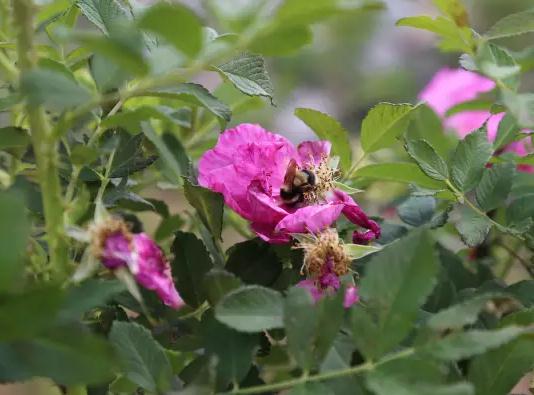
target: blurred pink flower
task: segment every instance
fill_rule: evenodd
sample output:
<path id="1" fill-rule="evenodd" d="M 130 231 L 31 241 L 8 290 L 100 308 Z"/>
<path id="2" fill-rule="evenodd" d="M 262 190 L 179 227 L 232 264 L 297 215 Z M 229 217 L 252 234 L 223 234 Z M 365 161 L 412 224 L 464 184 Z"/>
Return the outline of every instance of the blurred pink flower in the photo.
<path id="1" fill-rule="evenodd" d="M 295 233 L 319 232 L 334 223 L 341 214 L 357 225 L 370 230 L 364 234 L 366 239 L 378 238 L 380 234 L 380 227 L 367 216 L 348 194 L 333 188 L 333 179 L 328 179 L 330 170 L 327 163 L 331 145 L 328 141 L 306 141 L 296 147 L 283 136 L 269 132 L 258 125 L 250 124 L 242 124 L 223 132 L 214 148 L 204 153 L 199 162 L 199 184 L 222 194 L 227 205 L 244 218 L 251 222 L 251 227 L 258 236 L 272 243 L 282 243 L 290 240 L 290 234 Z M 306 201 L 293 205 L 284 204 L 280 196 L 280 190 L 284 183 L 285 176 L 291 161 L 295 161 L 300 169 L 319 169 L 317 185 L 322 189 L 314 195 L 313 201 Z M 320 174 L 326 174 L 322 183 Z"/>
<path id="2" fill-rule="evenodd" d="M 461 69 L 442 68 L 433 77 L 420 94 L 419 98 L 427 103 L 442 119 L 445 127 L 453 130 L 461 138 L 483 126 L 487 121 L 488 139 L 493 142 L 496 137 L 499 124 L 505 113 L 492 114 L 488 111 L 482 110 L 474 110 L 464 111 L 447 116 L 447 111 L 455 106 L 468 101 L 474 100 L 482 93 L 489 92 L 495 88 L 495 83 L 491 80 L 476 73 Z M 524 156 L 533 151 L 530 143 L 526 139 L 521 141 L 511 143 L 504 148 L 504 152 L 513 152 L 520 156 Z M 518 169 L 522 171 L 534 172 L 534 167 L 530 166 L 519 165 Z"/>
<path id="3" fill-rule="evenodd" d="M 175 309 L 181 308 L 185 304 L 176 290 L 172 277 L 170 266 L 158 245 L 145 233 L 131 234 L 122 221 L 113 219 L 95 227 L 93 243 L 96 254 L 107 268 L 114 270 L 124 267 L 130 271 L 138 283 L 147 289 L 154 291 L 165 304 Z"/>

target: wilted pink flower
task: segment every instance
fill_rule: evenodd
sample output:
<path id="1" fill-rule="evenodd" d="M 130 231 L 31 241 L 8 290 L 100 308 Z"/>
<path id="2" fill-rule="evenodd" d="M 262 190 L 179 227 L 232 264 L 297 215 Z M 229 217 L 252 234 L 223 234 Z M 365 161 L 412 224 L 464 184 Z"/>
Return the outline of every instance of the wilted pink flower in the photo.
<path id="1" fill-rule="evenodd" d="M 328 229 L 318 234 L 313 236 L 309 239 L 300 241 L 296 247 L 304 249 L 304 259 L 303 272 L 305 272 L 308 278 L 299 282 L 297 286 L 307 289 L 315 301 L 319 300 L 325 294 L 337 292 L 341 285 L 340 277 L 348 273 L 350 267 L 351 261 L 343 248 L 342 244 L 336 231 L 332 229 Z M 359 300 L 357 290 L 354 286 L 348 286 L 345 291 L 344 300 L 344 306 L 347 308 Z"/>
<path id="2" fill-rule="evenodd" d="M 349 195 L 334 188 L 334 170 L 329 167 L 328 158 L 331 146 L 328 141 L 306 141 L 296 147 L 284 137 L 270 132 L 258 125 L 250 124 L 241 124 L 222 133 L 216 146 L 204 154 L 199 161 L 199 185 L 223 194 L 226 204 L 244 218 L 250 221 L 252 229 L 262 238 L 272 243 L 288 242 L 292 233 L 318 232 L 330 226 L 342 213 L 354 223 L 369 230 L 369 240 L 380 236 L 380 228 L 374 221 L 370 220 Z M 316 174 L 317 184 L 308 192 L 302 202 L 292 205 L 285 204 L 280 196 L 280 190 L 284 184 L 284 178 L 292 161 L 301 169 L 311 170 Z"/>
<path id="3" fill-rule="evenodd" d="M 485 110 L 476 110 L 462 111 L 449 116 L 446 115 L 447 111 L 459 104 L 477 99 L 479 94 L 489 92 L 495 88 L 495 83 L 491 80 L 476 73 L 461 69 L 442 68 L 434 76 L 420 94 L 419 98 L 427 103 L 443 120 L 445 127 L 454 130 L 461 139 L 468 134 L 480 128 L 487 121 L 488 139 L 493 142 L 496 137 L 499 124 L 505 113 L 492 114 Z M 504 148 L 504 152 L 513 152 L 520 156 L 525 156 L 533 149 L 526 139 L 521 141 L 511 143 Z M 518 170 L 533 172 L 534 168 L 530 166 L 519 165 Z"/>
<path id="4" fill-rule="evenodd" d="M 108 269 L 115 270 L 122 267 L 127 268 L 135 278 L 137 282 L 147 289 L 154 291 L 165 304 L 176 309 L 182 307 L 184 303 L 174 286 L 170 266 L 158 245 L 145 233 L 132 234 L 122 220 L 110 219 L 93 228 L 93 249 L 95 254 Z"/>

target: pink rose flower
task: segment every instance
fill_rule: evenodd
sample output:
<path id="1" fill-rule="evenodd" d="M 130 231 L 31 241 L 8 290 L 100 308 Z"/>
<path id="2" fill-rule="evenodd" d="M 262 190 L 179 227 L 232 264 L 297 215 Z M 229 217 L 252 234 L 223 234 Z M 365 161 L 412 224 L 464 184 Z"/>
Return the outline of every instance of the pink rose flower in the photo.
<path id="1" fill-rule="evenodd" d="M 355 224 L 368 230 L 363 237 L 369 240 L 380 236 L 380 229 L 377 223 L 369 219 L 363 211 L 349 195 L 333 187 L 333 170 L 328 167 L 327 160 L 330 153 L 331 145 L 328 141 L 306 141 L 296 147 L 284 137 L 270 132 L 258 125 L 250 124 L 241 124 L 222 133 L 215 147 L 207 152 L 200 158 L 198 180 L 200 185 L 222 194 L 227 205 L 244 218 L 251 222 L 251 227 L 258 236 L 271 243 L 289 242 L 291 233 L 316 233 L 330 226 L 342 213 Z M 309 199 L 294 205 L 285 204 L 280 196 L 280 190 L 284 184 L 284 179 L 292 160 L 301 169 L 313 169 L 317 176 L 317 191 L 310 192 Z"/>
<path id="2" fill-rule="evenodd" d="M 185 305 L 174 285 L 170 266 L 158 245 L 145 233 L 132 234 L 121 221 L 114 219 L 104 222 L 101 226 L 95 226 L 93 244 L 96 254 L 107 268 L 114 270 L 124 267 L 130 271 L 140 285 L 147 289 L 154 291 L 165 304 L 175 309 L 179 309 Z"/>
<path id="3" fill-rule="evenodd" d="M 434 76 L 419 95 L 419 99 L 425 101 L 442 119 L 445 127 L 454 131 L 461 138 L 483 126 L 487 121 L 488 138 L 491 142 L 495 141 L 499 124 L 505 113 L 493 114 L 484 110 L 477 110 L 463 111 L 447 117 L 446 112 L 455 106 L 468 101 L 474 100 L 482 93 L 489 92 L 495 88 L 495 83 L 491 80 L 476 73 L 461 69 L 442 68 Z M 519 156 L 524 156 L 532 152 L 532 147 L 526 139 L 508 144 L 503 151 L 508 152 L 513 152 Z M 534 172 L 534 166 L 518 165 L 520 171 Z"/>

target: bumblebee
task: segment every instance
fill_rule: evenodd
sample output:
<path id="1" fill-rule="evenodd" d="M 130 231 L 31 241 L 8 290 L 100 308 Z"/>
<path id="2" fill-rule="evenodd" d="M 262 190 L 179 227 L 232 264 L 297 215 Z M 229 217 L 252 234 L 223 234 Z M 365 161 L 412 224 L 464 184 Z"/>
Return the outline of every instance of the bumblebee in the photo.
<path id="1" fill-rule="evenodd" d="M 314 173 L 307 169 L 300 169 L 293 158 L 288 165 L 284 179 L 284 182 L 280 190 L 280 197 L 284 203 L 291 206 L 301 202 L 304 200 L 304 194 L 309 191 L 311 191 L 316 184 L 316 177 Z"/>

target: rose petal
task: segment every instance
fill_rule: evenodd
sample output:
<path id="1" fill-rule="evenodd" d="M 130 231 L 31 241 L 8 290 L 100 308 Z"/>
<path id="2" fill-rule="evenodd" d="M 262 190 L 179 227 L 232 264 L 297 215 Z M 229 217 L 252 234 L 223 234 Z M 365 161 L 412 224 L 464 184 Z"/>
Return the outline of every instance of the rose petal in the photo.
<path id="1" fill-rule="evenodd" d="M 175 309 L 181 308 L 185 304 L 178 293 L 174 285 L 171 272 L 171 268 L 157 244 L 146 234 L 145 233 L 135 234 L 132 243 L 133 243 L 134 255 L 129 266 L 130 270 L 134 275 L 138 283 L 147 289 L 155 291 L 156 293 L 165 304 Z"/>
<path id="2" fill-rule="evenodd" d="M 437 113 L 442 117 L 451 108 L 458 104 L 475 99 L 480 93 L 489 92 L 495 88 L 495 83 L 491 80 L 476 73 L 460 69 L 443 68 L 436 73 L 432 79 L 422 91 L 419 96 L 419 99 L 424 101 Z"/>
<path id="3" fill-rule="evenodd" d="M 344 308 L 348 308 L 352 306 L 354 304 L 359 302 L 359 298 L 358 289 L 357 287 L 353 285 L 348 285 L 345 291 L 344 299 L 344 303 L 343 304 Z"/>
<path id="4" fill-rule="evenodd" d="M 298 283 L 297 282 L 297 287 L 303 288 L 308 290 L 313 298 L 314 302 L 316 302 L 321 299 L 322 295 L 322 293 L 317 287 L 314 281 L 309 279 L 305 280 L 303 280 Z"/>
<path id="5" fill-rule="evenodd" d="M 374 239 L 378 239 L 380 237 L 381 231 L 380 227 L 375 221 L 371 220 L 354 200 L 346 193 L 339 190 L 335 190 L 332 199 L 338 202 L 343 203 L 343 214 L 353 223 L 357 225 L 366 229 L 369 229 Z"/>
<path id="6" fill-rule="evenodd" d="M 304 164 L 308 163 L 315 164 L 319 163 L 324 156 L 329 156 L 331 149 L 331 143 L 328 141 L 306 141 L 299 144 L 297 148 L 301 163 Z"/>
<path id="7" fill-rule="evenodd" d="M 317 233 L 325 229 L 337 220 L 343 209 L 343 204 L 327 203 L 327 204 L 307 206 L 298 209 L 293 213 L 289 214 L 278 223 L 275 229 L 277 232 L 294 233 Z"/>

